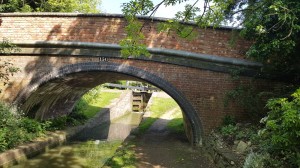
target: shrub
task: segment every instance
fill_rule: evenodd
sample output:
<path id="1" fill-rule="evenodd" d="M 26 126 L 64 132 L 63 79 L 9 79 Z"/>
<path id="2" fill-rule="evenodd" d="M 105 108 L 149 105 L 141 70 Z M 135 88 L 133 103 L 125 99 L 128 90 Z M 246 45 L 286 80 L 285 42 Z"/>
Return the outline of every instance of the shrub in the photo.
<path id="1" fill-rule="evenodd" d="M 236 125 L 236 121 L 235 117 L 228 115 L 226 115 L 223 119 L 222 125 L 226 126 L 229 125 Z"/>
<path id="2" fill-rule="evenodd" d="M 44 125 L 32 119 L 26 118 L 21 115 L 20 111 L 17 110 L 17 108 L 8 105 L 2 102 L 0 102 L 0 152 L 2 152 L 8 149 L 12 148 L 21 143 L 27 142 L 40 135 L 44 132 Z"/>
<path id="3" fill-rule="evenodd" d="M 27 118 L 28 117 L 25 117 L 21 119 L 20 122 L 20 126 L 25 129 L 28 133 L 42 133 L 44 132 L 43 125 L 39 122 L 35 120 Z"/>
<path id="4" fill-rule="evenodd" d="M 238 130 L 238 127 L 234 125 L 230 125 L 232 124 L 221 127 L 220 131 L 223 136 L 234 136 Z"/>
<path id="5" fill-rule="evenodd" d="M 247 156 L 244 163 L 243 168 L 262 168 L 266 167 L 264 165 L 264 159 L 270 155 L 263 155 L 256 153 L 250 152 Z"/>
<path id="6" fill-rule="evenodd" d="M 79 111 L 74 111 L 68 115 L 61 116 L 53 119 L 48 120 L 44 123 L 47 125 L 46 129 L 51 130 L 60 130 L 65 129 L 66 126 L 74 126 L 82 124 L 89 118 L 81 112 Z M 48 122 L 47 124 L 45 123 Z"/>
<path id="7" fill-rule="evenodd" d="M 49 128 L 47 129 L 51 131 L 56 130 L 61 130 L 65 128 L 67 124 L 67 116 L 62 116 L 52 119 L 46 121 L 50 123 L 50 124 Z"/>
<path id="8" fill-rule="evenodd" d="M 281 98 L 273 99 L 269 100 L 267 104 L 267 108 L 270 109 L 268 116 L 262 119 L 261 122 L 265 124 L 265 126 L 260 132 L 261 138 L 262 136 L 264 146 L 265 146 L 269 153 L 275 157 L 279 158 L 285 162 L 291 167 L 300 167 L 300 88 L 293 93 L 291 99 L 285 98 Z"/>

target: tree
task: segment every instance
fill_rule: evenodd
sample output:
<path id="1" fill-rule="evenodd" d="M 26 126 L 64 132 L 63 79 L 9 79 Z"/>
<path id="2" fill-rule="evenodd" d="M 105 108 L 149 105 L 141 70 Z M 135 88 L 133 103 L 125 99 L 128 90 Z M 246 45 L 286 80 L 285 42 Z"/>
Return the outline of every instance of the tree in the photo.
<path id="1" fill-rule="evenodd" d="M 96 7 L 100 5 L 101 1 L 102 0 L 65 0 L 61 1 L 55 0 L 39 0 L 35 1 L 31 0 L 1 0 L 0 3 L 0 12 L 71 12 L 92 13 L 97 13 L 101 12 Z"/>
<path id="2" fill-rule="evenodd" d="M 2 84 L 2 81 L 4 86 L 8 84 L 9 82 L 9 77 L 12 76 L 20 70 L 19 68 L 13 66 L 13 63 L 12 63 L 8 61 L 2 61 L 0 58 L 0 80 Z M 18 51 L 18 49 L 15 45 L 10 43 L 7 39 L 3 38 L 2 42 L 0 42 L 0 55 L 10 54 L 12 52 Z M 1 23 L 0 21 L 0 25 L 1 27 Z M 2 91 L 0 88 L 0 92 Z"/>
<path id="3" fill-rule="evenodd" d="M 174 31 L 181 37 L 185 38 L 194 33 L 194 26 L 185 26 L 184 23 L 193 21 L 199 28 L 205 28 L 209 26 L 216 27 L 226 24 L 234 24 L 240 29 L 240 35 L 245 38 L 254 42 L 246 54 L 251 59 L 264 63 L 267 70 L 281 78 L 285 75 L 284 79 L 298 83 L 300 82 L 300 37 L 300 0 L 226 0 L 222 1 L 218 0 L 204 0 L 203 6 L 199 6 L 199 0 L 196 0 L 185 6 L 185 11 L 179 11 L 174 18 L 160 26 L 160 31 Z M 125 54 L 131 54 L 130 51 L 135 54 L 145 55 L 145 48 L 141 47 L 136 47 L 136 43 L 143 40 L 143 35 L 135 36 L 131 36 L 134 30 L 142 30 L 143 25 L 138 23 L 137 15 L 145 15 L 153 17 L 158 8 L 163 5 L 170 6 L 184 2 L 190 2 L 187 0 L 163 0 L 155 6 L 151 0 L 132 0 L 128 3 L 123 3 L 123 12 L 129 22 L 126 30 L 129 36 L 121 42 L 121 46 L 126 50 Z M 141 48 L 141 53 L 135 50 Z M 127 41 L 124 46 L 124 40 Z"/>

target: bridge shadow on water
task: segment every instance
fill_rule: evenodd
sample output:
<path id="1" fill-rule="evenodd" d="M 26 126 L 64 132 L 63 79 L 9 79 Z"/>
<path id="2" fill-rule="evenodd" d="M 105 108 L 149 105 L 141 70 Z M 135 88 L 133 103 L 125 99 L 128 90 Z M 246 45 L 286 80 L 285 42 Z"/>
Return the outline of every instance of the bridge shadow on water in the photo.
<path id="1" fill-rule="evenodd" d="M 131 130 L 137 126 L 132 121 L 128 123 L 131 119 L 130 114 L 111 121 L 106 121 L 107 117 L 109 118 L 109 109 L 105 109 L 106 111 L 104 115 L 98 115 L 92 123 L 87 123 L 84 129 L 78 134 L 73 137 L 69 144 L 49 150 L 44 154 L 38 156 L 20 165 L 14 166 L 14 168 L 38 168 L 42 167 L 49 168 L 75 168 L 80 167 L 95 168 L 102 167 L 109 159 L 113 168 L 119 168 L 127 166 L 113 159 L 115 152 L 120 150 L 128 150 L 129 153 L 132 152 L 134 158 L 138 161 L 129 164 L 133 167 L 146 168 L 151 168 L 155 167 L 164 168 L 180 168 L 184 167 L 197 168 L 213 168 L 212 164 L 203 155 L 201 150 L 192 147 L 183 133 L 172 133 L 167 128 L 158 130 L 150 129 L 142 134 L 136 134 L 136 131 L 131 132 Z M 128 163 L 127 151 L 125 151 L 123 161 Z M 171 120 L 159 119 L 163 123 L 167 123 Z M 158 119 L 156 118 L 147 118 L 150 119 Z M 127 144 L 135 144 L 129 146 Z M 130 113 L 134 115 L 136 113 Z"/>

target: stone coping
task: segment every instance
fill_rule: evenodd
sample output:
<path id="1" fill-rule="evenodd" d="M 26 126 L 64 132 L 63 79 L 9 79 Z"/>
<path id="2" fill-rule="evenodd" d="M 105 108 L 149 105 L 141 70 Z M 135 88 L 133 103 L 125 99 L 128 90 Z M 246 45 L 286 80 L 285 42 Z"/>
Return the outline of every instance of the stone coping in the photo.
<path id="1" fill-rule="evenodd" d="M 66 128 L 66 130 L 61 131 L 47 132 L 44 137 L 40 137 L 30 142 L 16 147 L 12 149 L 6 151 L 0 154 L 0 168 L 5 168 L 10 167 L 15 164 L 24 161 L 29 158 L 33 157 L 41 153 L 45 152 L 49 149 L 67 142 L 70 139 L 76 134 L 81 131 L 85 128 L 91 128 L 95 126 L 101 118 L 106 123 L 109 119 L 111 120 L 116 119 L 116 116 L 107 116 L 111 113 L 119 113 L 124 115 L 128 113 L 128 109 L 124 108 L 114 109 L 117 107 L 125 103 L 127 104 L 131 101 L 130 97 L 131 95 L 131 91 L 122 91 L 121 95 L 120 95 L 119 99 L 116 99 L 109 104 L 106 108 L 103 108 L 101 112 L 97 113 L 95 117 L 88 120 L 84 125 L 80 125 L 73 127 Z M 111 109 L 112 111 L 107 110 Z"/>
<path id="2" fill-rule="evenodd" d="M 154 54 L 159 55 L 159 54 L 171 56 L 176 57 L 183 57 L 189 59 L 195 59 L 207 61 L 212 62 L 228 64 L 245 66 L 254 67 L 260 67 L 263 65 L 260 63 L 256 62 L 242 59 L 234 58 L 224 57 L 213 55 L 196 53 L 185 51 L 169 49 L 161 48 L 147 48 L 148 51 L 152 54 Z M 22 46 L 27 47 L 45 47 L 49 48 L 53 47 L 70 48 L 78 48 L 99 49 L 106 49 L 121 50 L 121 46 L 117 44 L 98 43 L 90 42 L 68 41 L 25 41 L 21 42 L 14 42 L 14 45 L 15 44 L 22 47 Z M 128 57 L 131 58 L 135 58 L 133 57 Z"/>
<path id="3" fill-rule="evenodd" d="M 262 76 L 259 71 L 263 65 L 260 63 L 247 60 L 243 59 L 224 57 L 213 55 L 189 52 L 185 51 L 168 49 L 162 48 L 147 48 L 151 55 L 150 57 L 141 56 L 137 57 L 133 56 L 127 57 L 130 59 L 158 62 L 196 68 L 214 71 L 219 72 L 229 73 L 235 70 L 241 71 L 241 75 L 250 76 Z M 98 57 L 102 60 L 106 60 L 111 58 L 115 58 L 124 59 L 120 54 L 121 46 L 117 44 L 96 43 L 90 42 L 68 41 L 22 41 L 24 42 L 13 41 L 21 50 L 10 54 L 21 55 L 34 55 L 47 56 L 51 55 L 56 56 L 87 56 Z"/>
<path id="4" fill-rule="evenodd" d="M 62 131 L 56 131 L 54 132 L 47 132 L 45 137 L 42 137 L 38 138 L 30 143 L 25 144 L 9 150 L 4 152 L 0 154 L 0 167 L 6 168 L 23 161 L 38 154 L 46 151 L 50 148 L 59 145 L 63 144 L 66 140 L 66 133 Z"/>

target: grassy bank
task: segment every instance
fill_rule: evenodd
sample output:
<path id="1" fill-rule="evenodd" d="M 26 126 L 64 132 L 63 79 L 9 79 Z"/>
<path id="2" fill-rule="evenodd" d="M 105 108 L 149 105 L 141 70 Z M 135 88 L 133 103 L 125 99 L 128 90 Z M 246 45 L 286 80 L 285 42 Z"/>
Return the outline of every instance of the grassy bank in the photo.
<path id="1" fill-rule="evenodd" d="M 96 87 L 85 94 L 83 96 L 77 103 L 73 111 L 74 112 L 78 112 L 82 113 L 89 118 L 91 118 L 103 108 L 109 105 L 113 99 L 120 97 L 121 92 L 110 92 L 107 88 L 105 91 L 101 91 L 104 90 L 100 87 Z"/>
<path id="2" fill-rule="evenodd" d="M 81 97 L 81 98 L 76 104 L 71 114 L 59 117 L 54 119 L 50 121 L 51 125 L 51 130 L 58 130 L 63 129 L 67 126 L 73 126 L 82 124 L 87 120 L 93 117 L 105 107 L 109 105 L 113 99 L 118 98 L 120 97 L 121 93 L 122 92 L 110 92 L 110 90 L 106 88 L 104 92 L 102 87 L 98 86 L 89 91 Z"/>
<path id="3" fill-rule="evenodd" d="M 39 136 L 43 135 L 48 125 L 47 123 L 41 123 L 33 119 L 28 118 L 23 115 L 22 112 L 15 107 L 9 105 L 2 102 L 0 102 L 0 152 L 10 149 L 18 145 L 23 143 L 28 142 Z"/>
<path id="4" fill-rule="evenodd" d="M 173 133 L 180 134 L 184 134 L 184 126 L 182 113 L 179 107 L 176 107 L 176 109 L 173 115 L 174 118 L 169 121 L 167 125 L 167 128 Z"/>
<path id="5" fill-rule="evenodd" d="M 150 107 L 149 106 L 150 116 L 146 118 L 145 118 L 139 126 L 138 131 L 141 134 L 148 130 L 151 125 L 161 116 L 168 111 L 178 107 L 177 103 L 171 98 L 165 98 L 155 97 L 152 99 L 152 103 Z"/>

